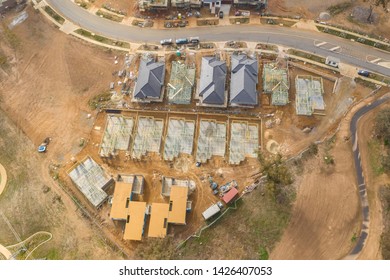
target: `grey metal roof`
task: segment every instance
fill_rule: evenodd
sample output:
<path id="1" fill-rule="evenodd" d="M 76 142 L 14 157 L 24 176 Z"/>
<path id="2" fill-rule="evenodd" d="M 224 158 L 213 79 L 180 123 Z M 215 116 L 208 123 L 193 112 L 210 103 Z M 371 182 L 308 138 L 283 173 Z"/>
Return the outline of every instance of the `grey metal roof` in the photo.
<path id="1" fill-rule="evenodd" d="M 226 75 L 227 71 L 226 62 L 217 60 L 215 57 L 202 57 L 201 73 L 199 90 L 199 94 L 203 99 L 203 103 L 222 105 L 225 103 L 225 87 Z"/>
<path id="2" fill-rule="evenodd" d="M 142 99 L 151 98 L 160 98 L 161 93 L 161 89 L 164 83 L 165 71 L 165 64 L 161 62 L 156 62 L 152 59 L 146 60 L 142 59 L 140 63 L 138 77 L 134 92 L 134 98 Z"/>
<path id="3" fill-rule="evenodd" d="M 243 54 L 239 55 L 233 55 L 231 64 L 232 64 L 231 82 L 230 89 L 230 103 L 241 105 L 258 105 L 258 93 L 256 90 L 256 86 L 258 82 L 258 64 L 257 60 L 249 58 L 246 55 Z"/>

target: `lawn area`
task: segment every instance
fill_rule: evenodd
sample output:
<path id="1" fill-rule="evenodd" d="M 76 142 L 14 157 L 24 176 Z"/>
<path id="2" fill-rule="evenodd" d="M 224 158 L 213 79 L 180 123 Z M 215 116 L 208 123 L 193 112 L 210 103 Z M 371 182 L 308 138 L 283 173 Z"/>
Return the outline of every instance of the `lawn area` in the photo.
<path id="1" fill-rule="evenodd" d="M 55 20 L 59 23 L 62 24 L 64 23 L 65 19 L 55 12 L 51 7 L 47 6 L 44 7 L 45 12 L 49 15 Z"/>
<path id="2" fill-rule="evenodd" d="M 323 57 L 312 54 L 305 52 L 293 49 L 289 49 L 287 53 L 290 54 L 301 57 L 315 61 L 321 63 L 325 64 L 325 58 Z"/>
<path id="3" fill-rule="evenodd" d="M 130 48 L 130 44 L 126 42 L 118 41 L 114 40 L 98 35 L 92 33 L 86 30 L 82 29 L 78 29 L 74 32 L 83 36 L 102 43 L 104 44 L 121 47 L 124 48 Z"/>
<path id="4" fill-rule="evenodd" d="M 368 144 L 369 156 L 369 160 L 371 168 L 375 176 L 378 176 L 384 173 L 384 169 L 382 165 L 382 158 L 381 156 L 383 151 L 381 145 L 379 141 L 375 139 L 368 141 L 367 146 Z"/>

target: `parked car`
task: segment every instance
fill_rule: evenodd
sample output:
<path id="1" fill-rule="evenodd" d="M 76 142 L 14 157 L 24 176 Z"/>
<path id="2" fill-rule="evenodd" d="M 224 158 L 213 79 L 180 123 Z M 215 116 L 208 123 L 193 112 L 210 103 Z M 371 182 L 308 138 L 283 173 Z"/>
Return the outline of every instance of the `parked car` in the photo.
<path id="1" fill-rule="evenodd" d="M 358 70 L 358 75 L 364 76 L 365 77 L 369 77 L 370 73 L 369 71 L 365 70 Z"/>
<path id="2" fill-rule="evenodd" d="M 224 15 L 223 11 L 219 11 L 219 18 L 222 19 L 223 19 Z"/>
<path id="3" fill-rule="evenodd" d="M 190 43 L 195 44 L 199 44 L 200 40 L 199 41 L 199 37 L 190 37 L 189 40 Z"/>
<path id="4" fill-rule="evenodd" d="M 177 45 L 186 44 L 188 44 L 189 40 L 186 38 L 179 38 L 181 39 L 176 39 L 176 41 L 175 41 Z"/>
<path id="5" fill-rule="evenodd" d="M 173 41 L 172 39 L 164 39 L 160 41 L 160 44 L 163 45 L 170 45 L 174 42 Z"/>

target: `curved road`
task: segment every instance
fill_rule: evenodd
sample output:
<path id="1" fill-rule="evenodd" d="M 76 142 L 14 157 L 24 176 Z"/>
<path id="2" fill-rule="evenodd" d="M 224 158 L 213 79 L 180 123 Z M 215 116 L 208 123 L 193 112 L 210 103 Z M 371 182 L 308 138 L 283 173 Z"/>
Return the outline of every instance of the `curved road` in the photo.
<path id="1" fill-rule="evenodd" d="M 177 38 L 193 36 L 199 36 L 201 40 L 212 41 L 220 41 L 239 40 L 277 44 L 302 50 L 318 54 L 324 56 L 332 55 L 341 59 L 341 61 L 355 66 L 390 76 L 390 69 L 376 64 L 366 62 L 366 55 L 377 57 L 390 62 L 390 53 L 379 50 L 375 48 L 327 34 L 300 29 L 275 26 L 249 25 L 242 26 L 238 25 L 186 28 L 158 30 L 156 29 L 142 29 L 138 27 L 126 25 L 104 19 L 90 13 L 69 0 L 46 0 L 47 3 L 59 13 L 75 24 L 94 33 L 118 40 L 132 42 L 157 42 L 162 39 L 167 38 Z M 341 47 L 342 51 L 338 53 L 319 48 L 314 45 L 314 41 L 325 41 Z"/>
<path id="2" fill-rule="evenodd" d="M 368 202 L 365 181 L 361 161 L 358 143 L 357 128 L 357 124 L 360 118 L 369 111 L 374 109 L 385 102 L 390 100 L 390 96 L 383 96 L 383 97 L 375 101 L 370 104 L 363 107 L 356 112 L 352 118 L 350 125 L 351 138 L 353 145 L 353 152 L 355 167 L 357 178 L 358 187 L 362 210 L 362 215 L 363 217 L 361 231 L 358 241 L 354 248 L 352 250 L 347 258 L 354 258 L 360 253 L 363 248 L 365 243 L 368 236 L 370 219 L 369 218 L 369 206 Z"/>

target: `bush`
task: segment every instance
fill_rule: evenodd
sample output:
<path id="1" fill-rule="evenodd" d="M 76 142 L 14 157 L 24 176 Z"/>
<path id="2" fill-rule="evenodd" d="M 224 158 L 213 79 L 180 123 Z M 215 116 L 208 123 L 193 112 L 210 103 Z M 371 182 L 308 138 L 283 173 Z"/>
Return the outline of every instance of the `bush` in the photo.
<path id="1" fill-rule="evenodd" d="M 389 108 L 387 109 L 381 110 L 378 114 L 375 121 L 375 132 L 379 139 L 383 140 L 387 146 L 389 142 L 390 144 L 390 110 Z"/>

